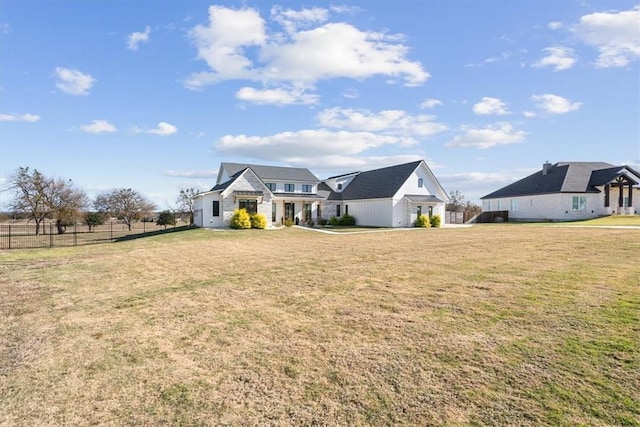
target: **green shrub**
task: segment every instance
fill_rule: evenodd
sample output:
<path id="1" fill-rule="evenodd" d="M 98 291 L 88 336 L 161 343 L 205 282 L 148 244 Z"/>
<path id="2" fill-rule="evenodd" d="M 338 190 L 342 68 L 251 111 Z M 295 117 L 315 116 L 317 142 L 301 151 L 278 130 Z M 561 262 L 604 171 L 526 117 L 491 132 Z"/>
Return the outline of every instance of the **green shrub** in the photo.
<path id="1" fill-rule="evenodd" d="M 441 224 L 441 219 L 440 215 L 433 215 L 431 219 L 431 226 L 435 228 L 440 228 Z"/>
<path id="2" fill-rule="evenodd" d="M 334 226 L 339 225 L 339 221 L 337 217 L 332 215 L 328 221 L 328 225 Z"/>
<path id="3" fill-rule="evenodd" d="M 230 227 L 234 229 L 251 229 L 251 221 L 250 216 L 246 210 L 247 209 L 236 209 L 231 219 Z"/>
<path id="4" fill-rule="evenodd" d="M 292 219 L 285 219 L 284 221 L 284 225 L 287 227 L 292 227 L 294 224 L 294 220 Z"/>
<path id="5" fill-rule="evenodd" d="M 356 221 L 355 217 L 345 213 L 340 219 L 339 221 L 339 225 L 344 226 L 354 226 L 356 225 Z"/>
<path id="6" fill-rule="evenodd" d="M 324 218 L 320 218 L 318 221 L 318 224 L 321 226 L 326 226 L 328 222 L 328 220 Z"/>
<path id="7" fill-rule="evenodd" d="M 429 216 L 423 214 L 419 216 L 418 217 L 414 223 L 414 226 L 417 227 L 427 228 L 431 227 L 431 222 Z"/>
<path id="8" fill-rule="evenodd" d="M 265 215 L 260 213 L 256 213 L 256 214 L 251 215 L 250 220 L 251 224 L 251 228 L 260 229 L 265 229 L 267 225 L 267 219 Z"/>

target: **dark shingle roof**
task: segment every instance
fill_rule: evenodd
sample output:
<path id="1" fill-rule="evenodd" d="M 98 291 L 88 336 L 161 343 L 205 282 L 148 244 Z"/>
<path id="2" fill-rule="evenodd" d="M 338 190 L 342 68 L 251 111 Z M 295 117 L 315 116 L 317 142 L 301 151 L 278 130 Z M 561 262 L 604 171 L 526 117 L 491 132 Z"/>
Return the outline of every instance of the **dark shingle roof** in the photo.
<path id="1" fill-rule="evenodd" d="M 543 169 L 537 172 L 485 196 L 480 199 L 518 196 L 566 192 L 574 193 L 587 192 L 598 192 L 595 186 L 611 181 L 617 174 L 613 175 L 608 181 L 602 181 L 610 176 L 613 170 L 620 171 L 622 167 L 615 167 L 609 163 L 599 162 L 559 162 L 549 166 L 547 175 L 543 174 Z"/>
<path id="2" fill-rule="evenodd" d="M 343 192 L 332 192 L 329 197 L 329 200 L 351 200 L 366 199 L 389 198 L 395 195 L 401 187 L 421 163 L 422 161 L 413 162 L 359 173 L 344 190 Z M 325 190 L 324 186 L 317 191 Z"/>
<path id="3" fill-rule="evenodd" d="M 209 191 L 213 191 L 224 190 L 230 186 L 246 169 L 247 168 L 245 168 L 238 171 L 231 176 L 230 179 L 222 183 L 216 185 Z"/>
<path id="4" fill-rule="evenodd" d="M 270 180 L 283 181 L 310 182 L 319 182 L 320 180 L 311 172 L 306 168 L 283 167 L 275 166 L 258 165 L 234 163 L 223 162 L 221 166 L 225 169 L 230 176 L 234 175 L 238 172 L 250 167 L 260 179 L 265 182 Z"/>

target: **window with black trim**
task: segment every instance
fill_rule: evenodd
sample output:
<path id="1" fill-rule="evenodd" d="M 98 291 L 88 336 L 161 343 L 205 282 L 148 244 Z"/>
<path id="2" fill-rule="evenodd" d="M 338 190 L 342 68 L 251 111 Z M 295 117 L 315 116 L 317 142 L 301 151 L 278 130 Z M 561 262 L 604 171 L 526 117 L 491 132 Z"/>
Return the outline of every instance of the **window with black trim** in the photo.
<path id="1" fill-rule="evenodd" d="M 285 192 L 295 192 L 295 184 L 291 184 L 287 183 L 284 185 Z"/>
<path id="2" fill-rule="evenodd" d="M 213 201 L 212 208 L 212 216 L 217 217 L 221 216 L 220 215 L 220 202 L 218 201 Z"/>
<path id="3" fill-rule="evenodd" d="M 336 205 L 336 217 L 340 217 L 341 215 L 341 205 L 337 204 L 339 205 Z"/>
<path id="4" fill-rule="evenodd" d="M 270 191 L 275 192 L 276 190 L 276 183 L 266 183 L 266 185 L 269 189 Z"/>
<path id="5" fill-rule="evenodd" d="M 245 209 L 249 214 L 253 214 L 257 213 L 257 200 L 253 199 L 242 199 L 240 200 L 239 201 L 239 209 Z"/>
<path id="6" fill-rule="evenodd" d="M 307 193 L 311 193 L 312 191 L 312 185 L 303 184 L 302 187 L 302 192 Z"/>

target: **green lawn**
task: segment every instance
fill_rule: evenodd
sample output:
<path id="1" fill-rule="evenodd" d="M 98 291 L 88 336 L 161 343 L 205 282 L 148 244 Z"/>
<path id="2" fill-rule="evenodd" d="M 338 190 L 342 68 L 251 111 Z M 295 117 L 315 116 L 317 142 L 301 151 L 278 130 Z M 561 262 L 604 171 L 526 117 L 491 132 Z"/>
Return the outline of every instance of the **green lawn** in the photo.
<path id="1" fill-rule="evenodd" d="M 46 425 L 554 425 L 640 426 L 640 230 L 501 224 L 470 227 L 331 235 L 295 228 L 267 231 L 225 231 L 191 230 L 124 242 L 90 246 L 0 252 L 0 425 L 23 426 Z"/>

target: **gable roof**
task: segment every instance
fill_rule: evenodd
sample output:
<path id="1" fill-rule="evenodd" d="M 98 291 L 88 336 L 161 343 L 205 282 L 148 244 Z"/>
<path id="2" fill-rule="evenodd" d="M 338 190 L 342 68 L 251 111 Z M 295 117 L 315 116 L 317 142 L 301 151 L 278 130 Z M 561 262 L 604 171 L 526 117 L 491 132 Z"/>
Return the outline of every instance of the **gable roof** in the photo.
<path id="1" fill-rule="evenodd" d="M 331 192 L 328 198 L 330 200 L 351 200 L 366 199 L 389 198 L 394 196 L 410 176 L 422 162 L 422 160 L 358 173 L 351 182 L 342 192 Z M 328 186 L 322 186 L 318 191 L 330 189 Z"/>
<path id="2" fill-rule="evenodd" d="M 625 166 L 616 166 L 603 162 L 559 162 L 548 166 L 546 175 L 544 169 L 482 197 L 481 199 L 508 197 L 554 193 L 596 193 L 600 191 L 595 186 L 606 185 L 622 173 L 626 169 L 637 175 L 634 171 Z"/>
<path id="3" fill-rule="evenodd" d="M 230 177 L 234 176 L 239 172 L 247 168 L 251 168 L 258 177 L 264 182 L 272 180 L 279 181 L 313 182 L 319 182 L 320 180 L 311 172 L 306 168 L 283 167 L 277 166 L 255 165 L 247 164 L 222 162 L 221 165 L 221 170 L 226 170 Z"/>

